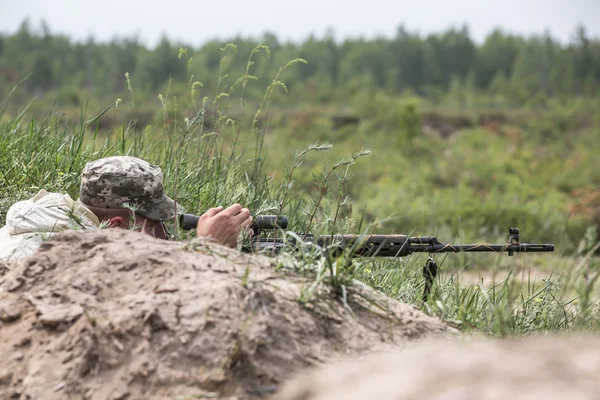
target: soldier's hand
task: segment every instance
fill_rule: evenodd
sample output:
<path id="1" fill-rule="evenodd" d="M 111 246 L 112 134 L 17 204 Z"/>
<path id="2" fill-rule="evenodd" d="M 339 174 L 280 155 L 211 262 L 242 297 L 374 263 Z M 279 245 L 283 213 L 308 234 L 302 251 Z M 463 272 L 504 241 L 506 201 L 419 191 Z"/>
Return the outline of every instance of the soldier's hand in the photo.
<path id="1" fill-rule="evenodd" d="M 247 230 L 252 221 L 252 217 L 248 209 L 236 203 L 224 209 L 222 206 L 209 209 L 207 212 L 200 216 L 197 228 L 197 236 L 204 237 L 210 237 L 222 244 L 231 247 L 236 247 L 238 238 L 242 230 Z"/>

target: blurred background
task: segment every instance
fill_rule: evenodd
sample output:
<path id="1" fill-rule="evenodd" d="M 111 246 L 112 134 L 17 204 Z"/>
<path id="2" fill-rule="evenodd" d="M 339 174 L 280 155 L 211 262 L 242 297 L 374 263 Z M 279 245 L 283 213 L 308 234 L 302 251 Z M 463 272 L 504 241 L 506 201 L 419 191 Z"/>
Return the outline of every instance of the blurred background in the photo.
<path id="1" fill-rule="evenodd" d="M 23 112 L 41 119 L 51 116 L 70 122 L 92 117 L 109 108 L 89 129 L 104 137 L 117 137 L 125 125 L 138 132 L 153 126 L 155 138 L 169 134 L 194 116 L 198 108 L 207 109 L 202 131 L 220 134 L 226 147 L 233 142 L 226 120 L 252 120 L 259 108 L 269 103 L 268 119 L 263 113 L 256 123 L 262 129 L 265 173 L 276 182 L 285 182 L 284 167 L 291 167 L 294 155 L 316 142 L 333 144 L 331 151 L 306 156 L 295 178 L 295 191 L 305 194 L 323 191 L 314 178 L 330 164 L 368 148 L 372 155 L 358 159 L 342 187 L 349 199 L 341 209 L 345 214 L 371 221 L 382 219 L 379 231 L 434 233 L 449 239 L 505 238 L 510 226 L 518 226 L 529 241 L 558 243 L 560 251 L 576 251 L 583 237 L 593 238 L 600 219 L 600 169 L 598 164 L 600 111 L 600 2 L 592 0 L 560 1 L 507 1 L 445 0 L 345 2 L 307 0 L 299 3 L 268 0 L 245 2 L 172 1 L 155 6 L 143 1 L 2 1 L 0 13 L 0 95 L 6 106 L 1 118 L 8 122 Z M 256 143 L 254 135 L 241 133 L 241 141 L 250 146 Z M 269 96 L 264 95 L 274 80 L 280 82 Z M 220 94 L 226 92 L 227 112 L 218 107 L 224 99 Z M 244 86 L 238 79 L 251 76 Z"/>

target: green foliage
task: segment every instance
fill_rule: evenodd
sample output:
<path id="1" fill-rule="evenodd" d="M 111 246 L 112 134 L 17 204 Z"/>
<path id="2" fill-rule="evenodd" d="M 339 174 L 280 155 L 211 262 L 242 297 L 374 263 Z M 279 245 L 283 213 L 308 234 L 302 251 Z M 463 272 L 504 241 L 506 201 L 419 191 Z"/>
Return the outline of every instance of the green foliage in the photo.
<path id="1" fill-rule="evenodd" d="M 419 136 L 421 129 L 421 122 L 420 115 L 418 111 L 418 104 L 416 100 L 412 98 L 404 100 L 400 102 L 400 109 L 397 116 L 398 121 L 397 122 L 402 140 L 400 150 L 404 147 L 411 148 L 410 144 L 413 142 L 414 138 Z"/>
<path id="2" fill-rule="evenodd" d="M 538 88 L 539 82 L 521 92 L 512 83 L 514 73 L 507 60 L 498 71 L 472 60 L 479 52 L 460 30 L 424 40 L 400 30 L 393 43 L 404 56 L 448 61 L 452 49 L 472 61 L 452 63 L 450 76 L 432 63 L 428 68 L 407 70 L 411 64 L 399 56 L 395 68 L 380 51 L 390 44 L 381 39 L 369 51 L 374 63 L 359 62 L 363 42 L 349 42 L 340 47 L 326 40 L 329 58 L 313 65 L 309 55 L 322 50 L 321 41 L 311 40 L 297 59 L 294 46 L 280 45 L 274 37 L 264 37 L 272 46 L 247 42 L 232 44 L 207 43 L 200 52 L 163 41 L 154 54 L 133 42 L 107 46 L 90 43 L 75 46 L 74 54 L 83 49 L 94 55 L 119 53 L 123 58 L 115 68 L 128 67 L 112 80 L 93 67 L 78 76 L 77 67 L 69 84 L 54 84 L 62 103 L 77 103 L 75 86 L 81 85 L 95 95 L 80 111 L 78 123 L 61 111 L 48 111 L 42 98 L 25 107 L 16 107 L 34 91 L 28 80 L 12 92 L 12 97 L 0 106 L 0 224 L 12 202 L 30 197 L 42 188 L 78 196 L 79 174 L 87 161 L 110 155 L 135 155 L 163 167 L 167 192 L 190 212 L 200 213 L 213 206 L 241 202 L 256 215 L 272 213 L 289 215 L 291 230 L 316 234 L 376 232 L 435 235 L 444 242 L 504 241 L 509 227 L 518 226 L 527 241 L 558 243 L 557 256 L 545 262 L 553 269 L 570 254 L 584 257 L 581 263 L 568 258 L 569 271 L 540 282 L 517 280 L 512 274 L 488 288 L 460 282 L 457 270 L 500 270 L 499 265 L 482 256 L 454 255 L 441 265 L 443 273 L 426 304 L 421 301 L 423 259 L 417 256 L 392 261 L 327 258 L 308 252 L 282 255 L 277 265 L 290 265 L 314 279 L 298 298 L 303 303 L 311 302 L 320 283 L 333 284 L 342 302 L 354 280 L 361 280 L 392 296 L 459 324 L 462 329 L 474 329 L 497 335 L 577 329 L 597 330 L 597 263 L 592 256 L 596 248 L 595 226 L 600 222 L 600 174 L 597 167 L 598 99 L 564 100 L 545 90 L 535 101 L 526 92 Z M 296 105 L 292 111 L 276 104 L 317 96 L 298 76 L 306 65 L 305 80 L 327 76 L 329 87 L 345 99 L 346 108 L 329 104 L 326 92 L 319 93 L 319 106 Z M 15 43 L 34 43 L 38 40 L 24 27 L 14 36 L 3 38 L 5 45 L 0 57 L 14 53 Z M 495 105 L 510 101 L 517 94 L 529 108 L 519 111 L 473 108 L 480 99 Z M 419 91 L 431 89 L 438 88 L 434 107 Z M 469 69 L 473 63 L 491 75 L 483 81 Z M 528 69 L 525 55 L 517 51 L 519 75 Z M 95 92 L 105 91 L 116 98 L 105 102 Z M 493 99 L 480 91 L 493 82 Z M 493 47 L 498 35 L 483 47 L 496 57 Z M 522 45 L 520 40 L 506 40 L 500 46 Z M 351 61 L 343 64 L 347 53 L 358 63 L 356 72 Z M 150 68 L 138 63 L 138 58 L 155 64 Z M 68 40 L 52 39 L 69 49 Z M 184 234 L 170 226 L 179 239 Z M 517 268 L 515 262 L 501 269 Z M 250 269 L 240 278 L 246 282 Z M 99 65 L 108 60 L 98 56 Z M 273 69 L 270 63 L 282 61 Z"/>
<path id="3" fill-rule="evenodd" d="M 274 56 L 253 60 L 253 76 L 264 89 L 281 65 L 297 57 L 308 61 L 307 65 L 296 65 L 290 68 L 286 86 L 291 96 L 278 96 L 279 103 L 345 101 L 356 92 L 357 83 L 364 90 L 364 81 L 395 96 L 409 89 L 431 101 L 435 101 L 440 92 L 450 92 L 455 101 L 464 103 L 469 95 L 492 91 L 515 106 L 528 104 L 528 98 L 540 93 L 548 97 L 561 95 L 595 97 L 600 83 L 600 43 L 597 38 L 590 38 L 583 28 L 578 28 L 571 43 L 563 45 L 547 35 L 524 38 L 496 30 L 489 34 L 482 45 L 474 44 L 467 27 L 421 36 L 400 26 L 394 38 L 349 39 L 337 44 L 330 32 L 322 38 L 311 37 L 299 44 L 280 43 L 277 37 L 268 33 L 261 38 L 236 38 L 235 54 L 247 54 L 262 44 L 273 50 Z M 5 91 L 25 76 L 31 74 L 21 98 L 25 100 L 33 94 L 58 90 L 65 84 L 90 90 L 97 99 L 116 95 L 123 97 L 127 90 L 122 75 L 129 71 L 133 86 L 146 98 L 165 87 L 170 80 L 181 82 L 186 76 L 203 83 L 206 91 L 213 94 L 220 86 L 217 71 L 226 70 L 233 76 L 241 76 L 247 68 L 247 60 L 237 57 L 222 57 L 222 50 L 230 40 L 211 40 L 196 48 L 187 44 L 170 41 L 164 36 L 155 48 L 147 48 L 136 39 L 113 40 L 109 43 L 97 43 L 91 37 L 86 43 L 76 43 L 61 35 L 51 33 L 45 24 L 35 30 L 26 19 L 16 33 L 0 35 L 0 89 L 0 96 L 6 96 Z M 257 86 L 246 90 L 244 99 L 259 101 L 263 93 Z M 177 51 L 184 48 L 187 64 L 179 62 Z M 58 96 L 59 105 L 67 105 L 71 99 Z"/>

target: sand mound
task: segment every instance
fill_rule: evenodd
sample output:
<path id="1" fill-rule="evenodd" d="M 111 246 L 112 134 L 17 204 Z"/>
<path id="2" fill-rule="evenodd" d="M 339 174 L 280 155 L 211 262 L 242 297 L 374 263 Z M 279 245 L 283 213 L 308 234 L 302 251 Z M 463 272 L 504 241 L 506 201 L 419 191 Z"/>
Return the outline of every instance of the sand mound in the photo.
<path id="1" fill-rule="evenodd" d="M 583 336 L 560 337 L 534 337 L 506 340 L 478 339 L 470 342 L 439 340 L 424 341 L 404 349 L 382 354 L 371 354 L 362 358 L 337 362 L 303 374 L 285 384 L 273 400 L 361 400 L 368 399 L 391 400 L 417 399 L 430 400 L 502 400 L 506 399 L 521 400 L 539 399 L 550 400 L 589 400 L 598 398 L 600 391 L 600 338 Z"/>
<path id="2" fill-rule="evenodd" d="M 66 232 L 43 244 L 36 256 L 17 264 L 0 266 L 0 381 L 0 399 L 127 399 L 198 398 L 202 396 L 233 397 L 240 399 L 265 397 L 276 391 L 280 383 L 297 371 L 343 355 L 355 355 L 449 330 L 439 320 L 363 286 L 349 289 L 348 303 L 353 313 L 347 310 L 328 286 L 322 285 L 314 302 L 303 306 L 297 299 L 309 280 L 286 270 L 275 271 L 275 259 L 245 255 L 224 247 L 202 243 L 180 243 L 157 240 L 138 233 L 119 230 L 105 230 L 93 232 Z"/>

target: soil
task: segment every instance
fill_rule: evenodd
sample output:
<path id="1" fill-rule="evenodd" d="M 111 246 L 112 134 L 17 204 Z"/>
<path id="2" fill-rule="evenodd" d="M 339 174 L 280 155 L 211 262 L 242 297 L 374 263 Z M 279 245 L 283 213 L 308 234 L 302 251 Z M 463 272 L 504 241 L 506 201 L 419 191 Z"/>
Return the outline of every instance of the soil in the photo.
<path id="1" fill-rule="evenodd" d="M 375 353 L 364 357 L 344 360 L 302 374 L 286 383 L 273 400 L 356 400 L 371 399 L 402 400 L 406 399 L 441 400 L 498 400 L 511 399 L 518 400 L 533 399 L 556 400 L 562 399 L 579 400 L 597 399 L 600 392 L 600 337 L 580 335 L 564 337 L 550 336 L 498 340 L 483 339 L 437 340 L 422 342 L 386 354 Z"/>
<path id="2" fill-rule="evenodd" d="M 342 357 L 360 355 L 404 345 L 426 337 L 446 336 L 454 331 L 439 320 L 358 283 L 348 288 L 346 305 L 329 285 L 320 284 L 311 302 L 298 301 L 313 280 L 281 265 L 277 259 L 240 253 L 236 250 L 203 241 L 173 242 L 158 240 L 136 232 L 111 229 L 88 232 L 65 232 L 44 243 L 36 255 L 18 263 L 0 265 L 0 381 L 0 399 L 170 399 L 213 398 L 248 399 L 267 398 L 278 392 L 282 382 L 303 369 Z"/>

